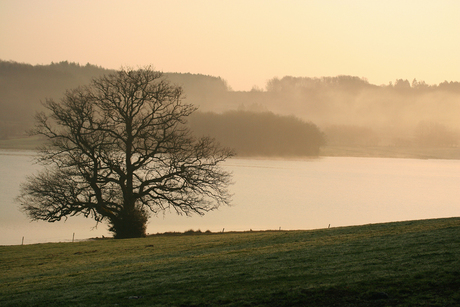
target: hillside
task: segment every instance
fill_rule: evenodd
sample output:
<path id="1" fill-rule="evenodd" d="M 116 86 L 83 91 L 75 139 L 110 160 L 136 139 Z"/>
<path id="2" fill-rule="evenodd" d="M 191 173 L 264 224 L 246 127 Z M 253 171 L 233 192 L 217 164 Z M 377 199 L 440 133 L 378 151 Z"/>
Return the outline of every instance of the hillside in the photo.
<path id="1" fill-rule="evenodd" d="M 33 124 L 33 117 L 37 111 L 42 110 L 41 101 L 50 98 L 58 101 L 67 90 L 90 83 L 91 79 L 111 72 L 111 70 L 89 64 L 84 66 L 74 63 L 65 62 L 53 63 L 49 65 L 33 65 L 0 60 L 0 140 L 15 138 L 24 134 L 25 130 L 31 128 Z M 229 90 L 225 80 L 216 77 L 201 75 L 174 73 L 165 73 L 166 77 L 174 83 L 183 87 L 187 96 L 187 102 L 200 106 L 202 110 L 208 110 L 213 102 L 218 108 L 215 97 L 224 95 Z"/>
<path id="2" fill-rule="evenodd" d="M 307 123 L 292 116 L 279 116 L 266 112 L 262 113 L 258 112 L 242 111 L 230 113 L 225 112 L 226 107 L 222 101 L 226 101 L 231 92 L 225 81 L 219 78 L 209 76 L 174 73 L 166 73 L 165 77 L 175 84 L 182 86 L 185 92 L 184 102 L 198 106 L 200 111 L 190 118 L 192 129 L 199 135 L 209 135 L 215 137 L 225 145 L 236 149 L 238 156 L 282 156 L 286 155 L 307 156 L 318 155 L 320 146 L 324 145 L 325 141 L 322 132 L 312 123 Z M 81 85 L 89 84 L 92 78 L 111 72 L 102 68 L 91 65 L 81 66 L 77 64 L 65 62 L 43 66 L 36 66 L 7 62 L 0 62 L 0 83 L 5 86 L 0 92 L 0 148 L 7 149 L 34 149 L 41 139 L 36 137 L 30 138 L 25 137 L 25 130 L 31 128 L 33 124 L 33 114 L 42 108 L 39 97 L 48 98 L 59 99 L 67 89 L 71 89 Z M 225 114 L 217 114 L 216 111 L 223 111 Z M 204 111 L 213 109 L 213 113 Z M 218 130 L 221 134 L 214 134 Z M 245 140 L 249 137 L 250 141 Z"/>
<path id="3" fill-rule="evenodd" d="M 416 157 L 418 152 L 435 151 L 440 153 L 439 158 L 457 156 L 450 153 L 460 147 L 460 82 L 446 81 L 436 85 L 431 85 L 415 79 L 411 81 L 399 79 L 386 85 L 372 85 L 365 79 L 352 76 L 320 77 L 293 77 L 273 78 L 268 81 L 264 89 L 256 88 L 246 92 L 233 91 L 224 79 L 217 77 L 186 73 L 165 73 L 170 80 L 184 88 L 186 103 L 191 103 L 199 107 L 199 111 L 204 113 L 211 112 L 220 114 L 230 111 L 246 111 L 258 113 L 270 112 L 282 116 L 294 116 L 302 121 L 316 125 L 325 136 L 327 144 L 325 152 L 329 155 L 355 153 L 373 156 L 377 152 L 402 152 L 403 156 Z M 64 62 L 33 66 L 28 64 L 0 61 L 0 148 L 10 147 L 14 141 L 5 146 L 3 141 L 24 136 L 24 131 L 32 126 L 34 113 L 41 108 L 40 102 L 47 98 L 59 99 L 66 89 L 70 89 L 89 82 L 93 77 L 109 72 L 109 70 L 90 64 L 83 66 L 73 63 Z"/>
<path id="4" fill-rule="evenodd" d="M 110 239 L 70 243 L 59 243 L 16 246 L 0 246 L 0 260 L 2 272 L 0 279 L 0 306 L 251 306 L 457 306 L 460 299 L 459 289 L 460 285 L 460 218 L 450 218 L 303 231 L 277 231 L 230 233 L 206 233 L 189 231 L 184 234 L 163 234 L 140 239 L 116 240 Z"/>

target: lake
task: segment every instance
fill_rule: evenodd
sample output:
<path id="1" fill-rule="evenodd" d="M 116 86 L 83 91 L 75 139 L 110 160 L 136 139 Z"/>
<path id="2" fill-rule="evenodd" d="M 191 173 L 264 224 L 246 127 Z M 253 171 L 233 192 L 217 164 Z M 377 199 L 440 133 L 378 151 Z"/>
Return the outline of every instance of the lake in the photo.
<path id="1" fill-rule="evenodd" d="M 233 194 L 232 206 L 224 207 L 203 216 L 186 217 L 167 212 L 163 215 L 153 216 L 149 221 L 147 233 L 194 230 L 227 231 L 237 231 L 279 229 L 290 230 L 334 227 L 396 221 L 460 216 L 460 160 L 429 160 L 382 158 L 324 157 L 315 159 L 284 160 L 276 159 L 232 159 L 223 164 L 225 168 L 233 173 L 234 184 L 229 188 Z M 40 166 L 33 163 L 34 152 L 28 151 L 12 151 L 0 150 L 0 245 L 21 244 L 24 237 L 24 244 L 51 242 L 66 242 L 110 235 L 105 224 L 96 225 L 94 221 L 80 217 L 72 217 L 65 221 L 49 223 L 43 221 L 29 222 L 26 216 L 19 211 L 14 199 L 18 194 L 20 184 L 29 175 L 39 170 Z"/>

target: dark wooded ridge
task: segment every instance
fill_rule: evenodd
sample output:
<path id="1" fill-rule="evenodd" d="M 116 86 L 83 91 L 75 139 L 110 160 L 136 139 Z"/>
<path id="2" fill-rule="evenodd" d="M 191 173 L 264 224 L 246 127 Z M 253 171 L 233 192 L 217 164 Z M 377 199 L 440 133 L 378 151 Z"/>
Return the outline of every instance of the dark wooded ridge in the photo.
<path id="1" fill-rule="evenodd" d="M 314 122 L 326 135 L 328 145 L 351 146 L 458 147 L 460 143 L 460 82 L 446 81 L 436 85 L 427 84 L 423 81 L 415 79 L 411 81 L 399 79 L 386 85 L 373 85 L 363 78 L 351 76 L 322 77 L 318 78 L 288 76 L 269 80 L 264 89 L 256 88 L 248 92 L 232 91 L 224 79 L 217 77 L 185 73 L 166 73 L 169 80 L 183 87 L 187 102 L 199 107 L 199 111 L 219 113 L 240 110 L 259 112 L 267 111 L 288 116 L 292 115 L 306 122 Z M 88 83 L 94 77 L 106 74 L 109 70 L 93 65 L 81 65 L 67 62 L 53 63 L 49 65 L 31 65 L 4 61 L 0 61 L 0 139 L 14 138 L 23 135 L 24 129 L 30 127 L 35 111 L 42 108 L 40 102 L 47 98 L 60 99 L 66 90 Z"/>

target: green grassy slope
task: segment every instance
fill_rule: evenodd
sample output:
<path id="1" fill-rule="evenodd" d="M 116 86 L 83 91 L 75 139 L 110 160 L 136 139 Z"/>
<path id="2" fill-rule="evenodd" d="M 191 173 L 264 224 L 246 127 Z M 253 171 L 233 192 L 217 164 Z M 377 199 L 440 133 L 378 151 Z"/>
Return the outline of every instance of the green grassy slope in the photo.
<path id="1" fill-rule="evenodd" d="M 422 306 L 452 306 L 460 301 L 460 218 L 452 218 L 336 228 L 308 231 L 283 231 L 205 234 L 159 235 L 141 239 L 92 241 L 73 243 L 60 243 L 17 246 L 0 246 L 0 306 Z"/>

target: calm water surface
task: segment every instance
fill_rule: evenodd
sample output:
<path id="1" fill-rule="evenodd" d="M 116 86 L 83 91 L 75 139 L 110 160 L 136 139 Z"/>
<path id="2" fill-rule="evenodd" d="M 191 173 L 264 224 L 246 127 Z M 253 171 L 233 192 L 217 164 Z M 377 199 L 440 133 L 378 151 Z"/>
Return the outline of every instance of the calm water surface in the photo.
<path id="1" fill-rule="evenodd" d="M 226 162 L 225 168 L 233 172 L 234 185 L 230 187 L 233 194 L 233 205 L 209 213 L 204 216 L 185 217 L 170 213 L 151 218 L 148 227 L 149 233 L 195 229 L 216 231 L 282 229 L 312 229 L 332 227 L 405 220 L 460 216 L 460 160 L 434 160 L 328 157 L 307 160 L 232 159 Z M 33 152 L 0 151 L 0 244 L 21 244 L 23 236 L 25 244 L 44 242 L 52 242 L 80 240 L 92 237 L 109 236 L 105 225 L 101 224 L 96 228 L 92 220 L 76 217 L 56 223 L 38 222 L 29 222 L 14 200 L 18 193 L 20 184 L 29 175 L 39 170 L 40 166 L 32 164 Z"/>

